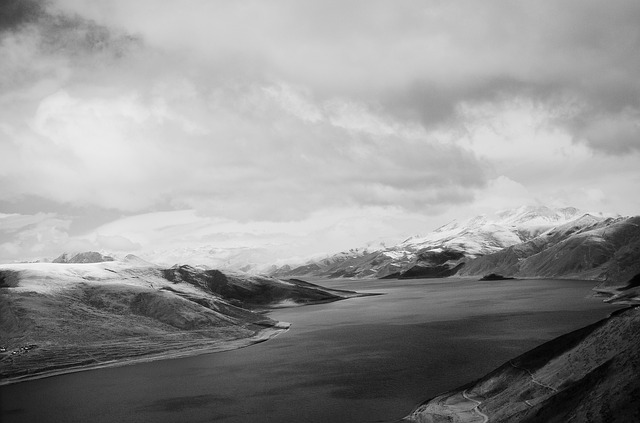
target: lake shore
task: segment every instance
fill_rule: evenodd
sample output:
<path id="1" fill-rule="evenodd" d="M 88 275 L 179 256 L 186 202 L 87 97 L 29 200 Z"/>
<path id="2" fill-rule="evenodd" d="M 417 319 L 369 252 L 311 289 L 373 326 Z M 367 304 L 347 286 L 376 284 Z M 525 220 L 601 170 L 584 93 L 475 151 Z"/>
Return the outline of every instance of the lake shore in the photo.
<path id="1" fill-rule="evenodd" d="M 60 362 L 54 363 L 50 362 L 35 369 L 27 369 L 28 373 L 13 376 L 9 370 L 8 375 L 0 380 L 0 386 L 4 386 L 29 381 L 61 375 L 92 370 L 114 367 L 118 367 L 162 360 L 176 359 L 243 348 L 267 341 L 289 330 L 291 324 L 287 322 L 278 322 L 273 325 L 257 331 L 253 336 L 233 339 L 215 339 L 184 342 L 182 349 L 176 345 L 170 350 L 155 352 L 134 357 L 124 351 L 120 356 L 111 354 L 109 360 L 103 361 L 92 358 L 92 363 L 85 363 L 76 361 L 64 363 L 64 359 Z M 95 357 L 101 351 L 88 349 L 82 353 L 89 357 Z M 128 339 L 112 343 L 111 348 L 116 347 L 128 342 Z M 6 355 L 0 359 L 0 363 L 11 359 L 10 355 Z M 136 346 L 136 350 L 144 349 L 144 344 Z M 37 354 L 37 350 L 32 352 L 32 356 Z M 149 344 L 150 349 L 156 346 Z"/>
<path id="2" fill-rule="evenodd" d="M 293 322 L 291 329 L 272 340 L 237 350 L 74 373 L 0 387 L 0 415 L 6 423 L 57 422 L 84 423 L 89 415 L 94 423 L 154 421 L 160 423 L 183 421 L 223 421 L 231 423 L 274 423 L 303 420 L 311 423 L 369 421 L 398 421 L 425 400 L 481 377 L 505 362 L 555 337 L 602 319 L 618 308 L 592 298 L 592 283 L 562 280 L 533 280 L 482 282 L 464 279 L 443 280 L 333 280 L 320 283 L 331 289 L 348 289 L 386 294 L 313 305 L 273 309 L 262 315 L 265 320 Z M 466 395 L 473 400 L 458 396 L 459 405 L 472 411 L 479 423 L 482 415 L 472 410 L 482 399 L 471 389 Z"/>

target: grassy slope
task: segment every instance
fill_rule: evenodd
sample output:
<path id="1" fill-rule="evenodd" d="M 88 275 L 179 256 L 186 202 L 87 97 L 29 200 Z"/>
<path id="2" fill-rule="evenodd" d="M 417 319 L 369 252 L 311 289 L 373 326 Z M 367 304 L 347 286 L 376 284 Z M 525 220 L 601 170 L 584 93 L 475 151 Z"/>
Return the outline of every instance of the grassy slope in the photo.
<path id="1" fill-rule="evenodd" d="M 562 336 L 540 346 L 505 364 L 479 380 L 428 401 L 416 409 L 405 421 L 417 422 L 454 421 L 467 422 L 482 421 L 478 413 L 467 412 L 477 404 L 467 401 L 463 407 L 453 407 L 445 404 L 453 398 L 463 401 L 463 391 L 480 401 L 479 411 L 487 415 L 490 422 L 565 422 L 569 421 L 612 422 L 640 421 L 640 381 L 637 377 L 640 370 L 640 308 L 631 307 L 597 323 Z"/>
<path id="2" fill-rule="evenodd" d="M 0 267 L 0 346 L 7 350 L 0 354 L 0 375 L 4 383 L 21 376 L 42 374 L 54 370 L 98 365 L 123 359 L 159 357 L 165 354 L 185 354 L 247 345 L 286 329 L 283 325 L 245 307 L 278 305 L 282 300 L 303 303 L 334 301 L 346 297 L 309 284 L 279 281 L 271 278 L 245 277 L 239 275 L 227 276 L 220 272 L 184 267 L 166 269 L 113 262 L 115 263 L 6 265 Z M 37 345 L 31 349 L 24 349 L 29 345 Z"/>

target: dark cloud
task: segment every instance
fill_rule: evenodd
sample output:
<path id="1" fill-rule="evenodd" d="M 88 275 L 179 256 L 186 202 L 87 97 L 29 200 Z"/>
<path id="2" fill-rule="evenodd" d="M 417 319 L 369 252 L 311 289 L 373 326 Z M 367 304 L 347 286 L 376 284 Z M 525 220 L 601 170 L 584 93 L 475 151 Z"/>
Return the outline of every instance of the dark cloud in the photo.
<path id="1" fill-rule="evenodd" d="M 65 13 L 54 8 L 53 2 L 36 0 L 7 0 L 0 9 L 0 35 L 4 32 L 12 34 L 23 32 L 22 36 L 28 38 L 36 37 L 41 53 L 77 57 L 108 52 L 115 57 L 119 57 L 128 52 L 132 47 L 141 45 L 141 37 L 124 32 L 120 29 L 108 27 L 74 13 Z"/>
<path id="2" fill-rule="evenodd" d="M 47 2 L 39 0 L 4 0 L 0 10 L 0 34 L 6 31 L 14 31 L 20 29 L 25 25 L 35 23 L 45 15 Z"/>
<path id="3" fill-rule="evenodd" d="M 141 38 L 117 28 L 110 28 L 72 12 L 58 11 L 53 3 L 43 2 L 18 1 L 11 2 L 7 8 L 1 7 L 0 11 L 4 11 L 4 31 L 0 31 L 0 52 L 5 60 L 0 65 L 0 93 L 27 91 L 37 88 L 51 90 L 71 83 L 88 82 L 93 86 L 98 73 L 108 72 L 123 58 L 139 50 L 142 46 Z"/>
<path id="4" fill-rule="evenodd" d="M 631 153 L 640 150 L 640 108 L 631 113 L 622 112 L 617 114 L 612 113 L 603 115 L 589 114 L 585 116 L 581 116 L 573 122 L 574 130 L 578 139 L 582 140 L 595 149 L 614 155 L 622 155 Z"/>
<path id="5" fill-rule="evenodd" d="M 108 53 L 115 58 L 121 57 L 141 42 L 139 37 L 108 28 L 76 15 L 55 14 L 47 16 L 39 26 L 42 33 L 42 46 L 45 51 L 55 54 L 63 54 L 75 57 L 80 57 L 90 54 Z"/>

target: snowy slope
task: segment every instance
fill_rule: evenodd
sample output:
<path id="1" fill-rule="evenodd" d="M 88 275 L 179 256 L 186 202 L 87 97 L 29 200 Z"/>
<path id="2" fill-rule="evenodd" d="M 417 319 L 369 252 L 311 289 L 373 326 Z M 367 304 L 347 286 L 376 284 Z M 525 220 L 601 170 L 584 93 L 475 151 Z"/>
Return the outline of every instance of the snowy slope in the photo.
<path id="1" fill-rule="evenodd" d="M 469 255 L 478 255 L 490 253 L 514 244 L 526 241 L 551 228 L 572 221 L 583 214 L 578 209 L 572 208 L 553 209 L 543 206 L 524 206 L 516 209 L 501 211 L 491 215 L 482 215 L 460 222 L 455 220 L 424 236 L 416 236 L 408 239 L 395 248 L 402 250 L 416 250 L 426 248 L 448 248 L 462 250 Z"/>
<path id="2" fill-rule="evenodd" d="M 315 260 L 295 268 L 285 268 L 275 269 L 272 274 L 282 276 L 344 277 L 383 277 L 395 274 L 401 274 L 411 269 L 423 269 L 425 273 L 434 276 L 447 276 L 448 271 L 467 259 L 494 253 L 503 249 L 532 239 L 548 230 L 566 224 L 585 214 L 575 208 L 551 208 L 543 206 L 524 206 L 515 209 L 505 210 L 489 215 L 481 215 L 462 221 L 455 220 L 425 235 L 418 235 L 409 238 L 397 245 L 372 251 L 368 250 L 337 254 L 324 260 Z M 602 220 L 605 216 L 592 215 L 592 218 Z"/>

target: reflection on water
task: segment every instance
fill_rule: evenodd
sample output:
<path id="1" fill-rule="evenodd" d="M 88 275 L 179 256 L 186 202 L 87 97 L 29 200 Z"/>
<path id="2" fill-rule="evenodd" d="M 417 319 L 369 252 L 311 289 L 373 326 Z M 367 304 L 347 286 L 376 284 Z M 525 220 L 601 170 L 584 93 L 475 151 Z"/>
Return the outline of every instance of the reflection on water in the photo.
<path id="1" fill-rule="evenodd" d="M 380 281 L 325 281 L 320 283 L 330 287 L 386 294 L 320 305 L 276 310 L 269 314 L 272 318 L 293 323 L 291 330 L 270 341 L 240 350 L 66 375 L 1 388 L 2 422 L 76 422 L 176 422 L 376 422 L 398 420 L 425 399 L 479 377 L 511 358 L 551 338 L 603 318 L 615 308 L 589 297 L 593 282 L 545 280 L 480 282 L 465 280 L 384 280 Z"/>

